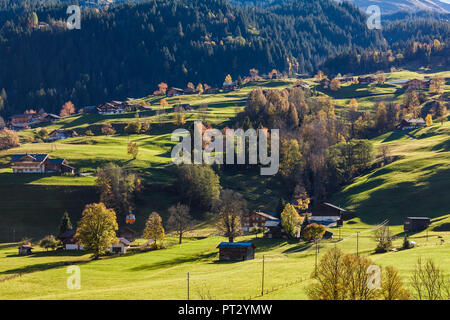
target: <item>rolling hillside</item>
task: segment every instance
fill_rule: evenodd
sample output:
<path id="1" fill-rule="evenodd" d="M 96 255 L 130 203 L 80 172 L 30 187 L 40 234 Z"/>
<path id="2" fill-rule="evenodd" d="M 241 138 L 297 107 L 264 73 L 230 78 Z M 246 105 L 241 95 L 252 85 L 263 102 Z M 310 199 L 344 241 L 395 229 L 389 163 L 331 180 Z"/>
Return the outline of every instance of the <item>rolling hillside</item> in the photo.
<path id="1" fill-rule="evenodd" d="M 408 11 L 431 10 L 436 11 L 442 13 L 450 13 L 450 1 L 446 0 L 382 0 L 348 0 L 354 3 L 359 7 L 365 11 L 370 5 L 376 5 L 380 6 L 382 13 L 389 13 L 399 11 Z"/>

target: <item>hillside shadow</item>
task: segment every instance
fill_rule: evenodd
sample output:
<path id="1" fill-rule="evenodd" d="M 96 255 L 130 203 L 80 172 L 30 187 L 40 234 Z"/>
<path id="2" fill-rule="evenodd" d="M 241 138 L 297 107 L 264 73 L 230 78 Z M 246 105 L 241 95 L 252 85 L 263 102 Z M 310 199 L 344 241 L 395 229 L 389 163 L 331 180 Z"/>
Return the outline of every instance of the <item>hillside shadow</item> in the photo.
<path id="1" fill-rule="evenodd" d="M 194 255 L 190 256 L 182 257 L 177 257 L 172 259 L 160 261 L 156 261 L 155 263 L 148 264 L 144 264 L 128 269 L 131 271 L 148 271 L 155 270 L 163 268 L 169 268 L 180 264 L 193 262 L 197 262 L 203 260 L 207 260 L 217 255 L 217 252 L 210 252 L 212 253 Z"/>

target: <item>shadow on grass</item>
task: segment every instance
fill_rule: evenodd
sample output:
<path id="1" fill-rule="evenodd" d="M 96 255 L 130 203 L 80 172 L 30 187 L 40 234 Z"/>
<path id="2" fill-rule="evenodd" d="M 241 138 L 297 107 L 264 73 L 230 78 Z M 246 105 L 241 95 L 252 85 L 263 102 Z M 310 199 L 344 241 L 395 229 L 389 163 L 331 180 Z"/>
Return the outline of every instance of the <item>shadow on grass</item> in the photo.
<path id="1" fill-rule="evenodd" d="M 144 264 L 128 269 L 131 271 L 148 271 L 160 269 L 165 268 L 169 268 L 180 264 L 208 260 L 217 255 L 217 252 L 210 252 L 212 253 L 194 255 L 192 256 L 180 257 L 176 257 L 172 259 L 160 261 L 156 261 L 155 263 L 148 264 Z"/>

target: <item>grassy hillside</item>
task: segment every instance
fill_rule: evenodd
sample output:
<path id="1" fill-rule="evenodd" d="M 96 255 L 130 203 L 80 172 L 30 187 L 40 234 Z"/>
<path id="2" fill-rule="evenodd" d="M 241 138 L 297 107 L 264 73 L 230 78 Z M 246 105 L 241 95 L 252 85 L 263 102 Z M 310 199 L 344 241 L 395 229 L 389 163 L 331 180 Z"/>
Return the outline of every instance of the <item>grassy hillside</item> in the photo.
<path id="1" fill-rule="evenodd" d="M 34 142 L 23 143 L 20 147 L 0 152 L 0 191 L 4 210 L 0 213 L 0 241 L 14 241 L 11 229 L 16 229 L 16 240 L 26 236 L 38 238 L 56 232 L 60 216 L 67 209 L 74 221 L 78 220 L 81 210 L 86 203 L 99 200 L 96 193 L 90 191 L 95 182 L 95 176 L 79 177 L 52 175 L 12 174 L 9 164 L 10 155 L 20 153 L 48 153 L 53 157 L 64 157 L 79 171 L 94 174 L 97 169 L 110 161 L 137 172 L 141 175 L 148 186 L 137 205 L 135 229 L 141 231 L 146 217 L 153 211 L 158 211 L 165 220 L 168 207 L 177 201 L 177 195 L 168 187 L 174 180 L 171 168 L 170 152 L 174 143 L 170 139 L 170 133 L 176 128 L 171 123 L 174 104 L 189 103 L 194 107 L 194 111 L 186 113 L 186 120 L 190 122 L 201 118 L 197 106 L 208 105 L 207 120 L 220 128 L 231 123 L 237 112 L 243 109 L 249 92 L 255 88 L 268 89 L 280 89 L 293 86 L 297 79 L 284 79 L 248 83 L 239 91 L 209 95 L 192 95 L 168 98 L 169 106 L 165 111 L 165 115 L 155 115 L 160 108 L 160 97 L 144 97 L 135 100 L 152 107 L 151 111 L 113 115 L 75 115 L 47 125 L 49 131 L 56 129 L 74 129 L 83 135 L 88 129 L 96 133 L 93 137 L 82 136 L 52 143 Z M 443 195 L 449 175 L 448 152 L 448 122 L 444 127 L 436 126 L 410 133 L 418 137 L 414 141 L 403 133 L 388 134 L 374 140 L 376 145 L 391 144 L 393 154 L 401 159 L 377 171 L 357 179 L 331 200 L 358 212 L 363 223 L 375 224 L 389 217 L 394 224 L 400 224 L 404 215 L 427 215 L 436 217 L 450 212 L 448 200 Z M 404 90 L 400 85 L 388 82 L 435 75 L 422 71 L 400 71 L 387 74 L 386 85 L 345 85 L 337 92 L 318 90 L 319 95 L 332 97 L 335 102 L 338 115 L 345 110 L 351 97 L 357 97 L 360 110 L 373 110 L 374 103 L 381 99 L 391 99 L 393 95 L 397 101 L 402 102 Z M 249 203 L 250 209 L 259 209 L 269 212 L 273 212 L 279 198 L 284 192 L 284 186 L 272 177 L 261 177 L 257 171 L 230 170 L 221 174 L 222 187 L 234 189 L 244 194 Z M 138 116 L 141 121 L 148 121 L 152 124 L 149 134 L 137 135 L 123 135 L 123 128 L 128 122 L 135 121 Z M 139 155 L 135 161 L 125 152 L 128 141 L 139 142 Z M 100 127 L 105 122 L 111 122 L 118 133 L 111 136 L 100 135 Z M 20 131 L 21 139 L 32 141 L 38 128 Z M 317 86 L 317 82 L 312 79 L 306 79 L 311 86 Z M 444 76 L 450 75 L 447 71 L 439 73 Z M 88 194 L 84 198 L 79 193 Z M 450 90 L 448 83 L 445 90 Z"/>
<path id="2" fill-rule="evenodd" d="M 283 240 L 257 239 L 250 237 L 242 237 L 237 240 L 253 240 L 257 247 L 256 259 L 243 262 L 218 262 L 216 245 L 225 238 L 213 237 L 202 240 L 192 241 L 162 250 L 88 262 L 84 253 L 46 252 L 36 247 L 34 256 L 18 257 L 15 244 L 5 244 L 0 247 L 0 299 L 185 299 L 187 290 L 186 273 L 190 273 L 190 291 L 191 299 L 200 299 L 205 296 L 217 299 L 239 299 L 260 298 L 263 255 L 265 262 L 265 299 L 307 299 L 304 289 L 310 282 L 309 277 L 314 267 L 315 256 L 313 248 L 306 244 Z M 393 265 L 399 268 L 403 280 L 408 281 L 418 257 L 434 259 L 445 272 L 450 273 L 450 232 L 432 231 L 434 227 L 450 221 L 449 215 L 445 220 L 436 220 L 431 227 L 427 238 L 425 233 L 415 234 L 411 239 L 417 242 L 418 247 L 413 249 L 376 255 L 372 254 L 375 244 L 372 228 L 360 223 L 345 223 L 341 230 L 342 242 L 323 241 L 320 248 L 319 259 L 329 247 L 337 246 L 345 252 L 356 253 L 356 231 L 361 232 L 359 238 L 359 253 L 369 257 L 378 265 Z M 65 264 L 70 263 L 77 263 L 81 271 L 81 290 L 68 290 L 66 284 L 68 275 Z M 397 247 L 401 246 L 402 237 L 393 242 Z M 445 240 L 445 244 L 441 245 L 437 236 L 442 236 Z M 399 232 L 401 228 L 393 228 L 393 232 Z M 339 231 L 333 229 L 336 239 Z"/>
<path id="3" fill-rule="evenodd" d="M 333 197 L 332 201 L 357 212 L 364 223 L 372 224 L 389 218 L 392 224 L 401 224 L 404 217 L 409 216 L 421 216 L 438 217 L 450 213 L 450 199 L 448 195 L 448 189 L 450 178 L 450 121 L 442 125 L 436 124 L 430 127 L 406 132 L 397 132 L 385 134 L 373 140 L 376 148 L 382 145 L 388 145 L 391 149 L 392 155 L 400 159 L 388 165 L 358 178 Z"/>

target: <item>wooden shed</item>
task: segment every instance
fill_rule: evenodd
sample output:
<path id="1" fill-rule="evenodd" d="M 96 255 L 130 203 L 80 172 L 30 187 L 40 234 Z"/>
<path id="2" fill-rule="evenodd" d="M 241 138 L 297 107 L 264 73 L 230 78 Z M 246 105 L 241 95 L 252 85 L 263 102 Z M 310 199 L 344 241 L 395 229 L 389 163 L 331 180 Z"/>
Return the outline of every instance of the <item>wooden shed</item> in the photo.
<path id="1" fill-rule="evenodd" d="M 242 261 L 252 259 L 254 259 L 255 245 L 250 242 L 237 243 L 221 242 L 217 248 L 219 248 L 219 260 L 232 261 L 230 260 L 238 261 Z"/>
<path id="2" fill-rule="evenodd" d="M 29 245 L 22 245 L 18 247 L 19 251 L 19 255 L 23 256 L 26 255 L 30 255 L 32 254 L 32 250 L 33 248 Z"/>
<path id="3" fill-rule="evenodd" d="M 428 217 L 406 217 L 404 220 L 404 231 L 407 232 L 412 232 L 421 231 L 427 228 L 431 223 L 431 219 Z"/>

